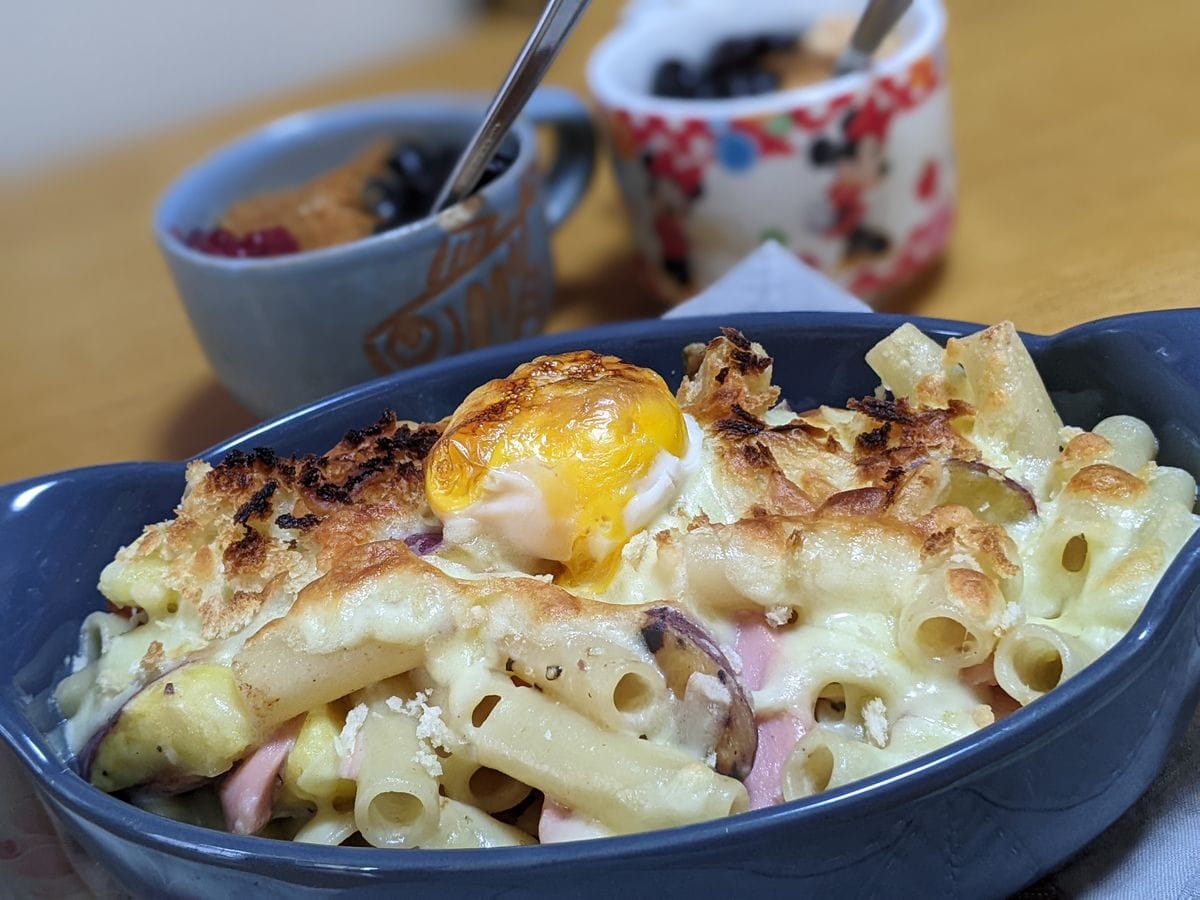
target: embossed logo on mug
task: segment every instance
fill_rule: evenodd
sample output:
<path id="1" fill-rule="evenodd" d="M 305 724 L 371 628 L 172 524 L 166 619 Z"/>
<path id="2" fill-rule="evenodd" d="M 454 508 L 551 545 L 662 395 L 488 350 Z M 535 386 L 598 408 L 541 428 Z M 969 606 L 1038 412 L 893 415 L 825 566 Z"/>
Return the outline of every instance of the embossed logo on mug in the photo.
<path id="1" fill-rule="evenodd" d="M 441 355 L 461 352 L 520 336 L 540 320 L 540 313 L 549 303 L 549 279 L 536 260 L 530 258 L 529 214 L 538 196 L 537 174 L 531 173 L 521 182 L 518 205 L 513 215 L 505 222 L 496 214 L 481 217 L 447 234 L 439 245 L 427 272 L 424 291 L 371 329 L 364 338 L 364 351 L 373 368 L 382 374 L 429 362 Z M 445 298 L 445 294 L 461 287 L 461 296 Z"/>

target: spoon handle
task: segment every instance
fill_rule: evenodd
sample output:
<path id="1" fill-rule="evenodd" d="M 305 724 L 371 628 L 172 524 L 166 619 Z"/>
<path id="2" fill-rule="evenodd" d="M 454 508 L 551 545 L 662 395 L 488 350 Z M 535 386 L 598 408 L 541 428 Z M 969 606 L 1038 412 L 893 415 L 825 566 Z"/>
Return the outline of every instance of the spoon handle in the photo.
<path id="1" fill-rule="evenodd" d="M 468 195 L 475 186 L 504 136 L 520 113 L 577 23 L 590 0 L 548 0 L 540 18 L 487 110 L 482 122 L 461 154 L 447 180 L 443 185 L 431 210 L 435 214 Z"/>
<path id="2" fill-rule="evenodd" d="M 872 56 L 911 4 L 911 0 L 870 0 L 858 21 L 847 48 L 837 59 L 833 74 L 840 75 L 868 68 Z"/>

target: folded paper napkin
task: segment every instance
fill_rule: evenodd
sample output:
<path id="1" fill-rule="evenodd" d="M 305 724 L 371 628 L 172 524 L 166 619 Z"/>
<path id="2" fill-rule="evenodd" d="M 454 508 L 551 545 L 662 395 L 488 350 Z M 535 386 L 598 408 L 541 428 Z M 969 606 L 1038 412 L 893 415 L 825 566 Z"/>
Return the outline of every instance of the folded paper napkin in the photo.
<path id="1" fill-rule="evenodd" d="M 663 318 L 758 312 L 789 312 L 798 310 L 848 312 L 870 312 L 870 307 L 818 272 L 802 263 L 779 243 L 767 241 L 703 292 L 668 311 Z"/>
<path id="2" fill-rule="evenodd" d="M 1196 718 L 1145 797 L 1063 869 L 1021 893 L 1024 898 L 1200 897 L 1200 781 L 1193 776 L 1200 768 L 1200 717 Z M 59 841 L 10 753 L 0 746 L 0 882 L 20 896 L 119 898 L 124 896 L 75 845 Z M 806 266 L 778 244 L 769 241 L 704 292 L 667 312 L 666 317 L 785 311 L 831 311 L 870 312 L 870 308 L 824 276 Z"/>

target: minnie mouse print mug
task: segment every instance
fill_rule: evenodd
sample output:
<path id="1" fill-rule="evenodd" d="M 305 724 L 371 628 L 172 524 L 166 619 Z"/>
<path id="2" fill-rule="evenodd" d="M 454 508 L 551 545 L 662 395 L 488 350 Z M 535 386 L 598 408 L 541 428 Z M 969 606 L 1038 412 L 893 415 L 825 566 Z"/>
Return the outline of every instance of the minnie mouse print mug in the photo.
<path id="1" fill-rule="evenodd" d="M 727 99 L 681 99 L 653 95 L 651 88 L 660 64 L 673 58 L 698 67 L 717 45 L 731 38 L 798 33 L 835 18 L 852 22 L 864 4 L 847 0 L 729 2 L 725 0 L 678 0 L 635 5 L 622 25 L 598 46 L 588 64 L 588 80 L 609 134 L 617 178 L 632 222 L 639 259 L 657 295 L 673 303 L 700 291 L 765 240 L 774 240 L 863 299 L 879 301 L 937 261 L 946 247 L 954 217 L 956 172 L 952 144 L 944 42 L 946 13 L 938 0 L 916 0 L 898 25 L 895 48 L 869 70 L 790 89 Z"/>

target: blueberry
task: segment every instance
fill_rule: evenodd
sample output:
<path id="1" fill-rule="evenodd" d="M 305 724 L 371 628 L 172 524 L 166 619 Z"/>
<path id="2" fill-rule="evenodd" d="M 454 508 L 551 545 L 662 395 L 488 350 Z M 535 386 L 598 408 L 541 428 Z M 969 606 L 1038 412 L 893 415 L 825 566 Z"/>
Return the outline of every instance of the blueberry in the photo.
<path id="1" fill-rule="evenodd" d="M 392 184 L 380 177 L 373 177 L 367 179 L 362 188 L 361 197 L 362 205 L 370 212 L 380 218 L 385 219 L 389 218 L 395 213 L 395 188 Z"/>
<path id="2" fill-rule="evenodd" d="M 693 66 L 674 58 L 664 61 L 655 70 L 651 91 L 657 96 L 691 99 L 706 99 L 750 96 L 779 90 L 780 76 L 763 68 L 764 61 L 770 53 L 794 50 L 799 44 L 800 34 L 797 30 L 759 33 L 724 39 L 712 48 L 701 65 Z"/>
<path id="3" fill-rule="evenodd" d="M 695 96 L 700 77 L 695 69 L 679 59 L 669 59 L 658 66 L 654 74 L 651 91 L 655 96 L 687 99 Z"/>
<path id="4" fill-rule="evenodd" d="M 800 36 L 800 32 L 776 32 L 762 35 L 759 40 L 765 42 L 765 52 L 772 52 L 787 51 L 795 49 L 799 45 Z"/>
<path id="5" fill-rule="evenodd" d="M 750 78 L 750 83 L 749 94 L 754 95 L 768 93 L 779 89 L 781 81 L 779 75 L 774 72 L 764 70 L 754 73 Z"/>
<path id="6" fill-rule="evenodd" d="M 429 214 L 437 192 L 451 173 L 461 151 L 460 147 L 448 145 L 432 146 L 399 141 L 382 169 L 364 181 L 360 195 L 362 206 L 376 218 L 375 233 L 386 231 L 423 218 Z M 493 180 L 509 168 L 516 158 L 510 145 L 495 154 L 480 178 L 480 186 Z"/>
<path id="7" fill-rule="evenodd" d="M 516 153 L 510 148 L 502 148 L 497 150 L 492 160 L 493 163 L 501 167 L 501 171 L 505 170 L 516 160 Z"/>
<path id="8" fill-rule="evenodd" d="M 755 93 L 754 86 L 754 76 L 742 71 L 738 71 L 733 73 L 726 79 L 725 84 L 726 96 L 733 97 L 742 97 L 749 96 Z"/>
<path id="9" fill-rule="evenodd" d="M 398 214 L 400 219 L 405 222 L 421 218 L 428 214 L 435 199 L 435 194 L 431 191 L 427 192 L 410 189 L 399 196 Z"/>
<path id="10" fill-rule="evenodd" d="M 710 57 L 710 64 L 714 70 L 731 69 L 737 69 L 753 63 L 756 58 L 756 43 L 754 38 L 742 38 L 725 39 L 714 48 Z"/>
<path id="11" fill-rule="evenodd" d="M 426 161 L 425 154 L 414 145 L 398 142 L 387 162 L 388 167 L 400 177 L 409 180 L 423 178 L 426 170 Z"/>
<path id="12" fill-rule="evenodd" d="M 455 165 L 461 152 L 461 148 L 456 146 L 444 146 L 428 152 L 427 157 L 428 170 L 433 174 L 437 186 L 435 190 L 439 188 L 449 176 Z"/>
<path id="13" fill-rule="evenodd" d="M 398 222 L 401 217 L 400 210 L 395 203 L 390 198 L 386 198 L 376 205 L 373 209 L 374 214 L 380 219 L 387 222 Z"/>
<path id="14" fill-rule="evenodd" d="M 478 187 L 482 187 L 489 183 L 501 175 L 509 168 L 513 161 L 513 157 L 505 152 L 497 152 L 487 164 L 481 176 Z"/>

